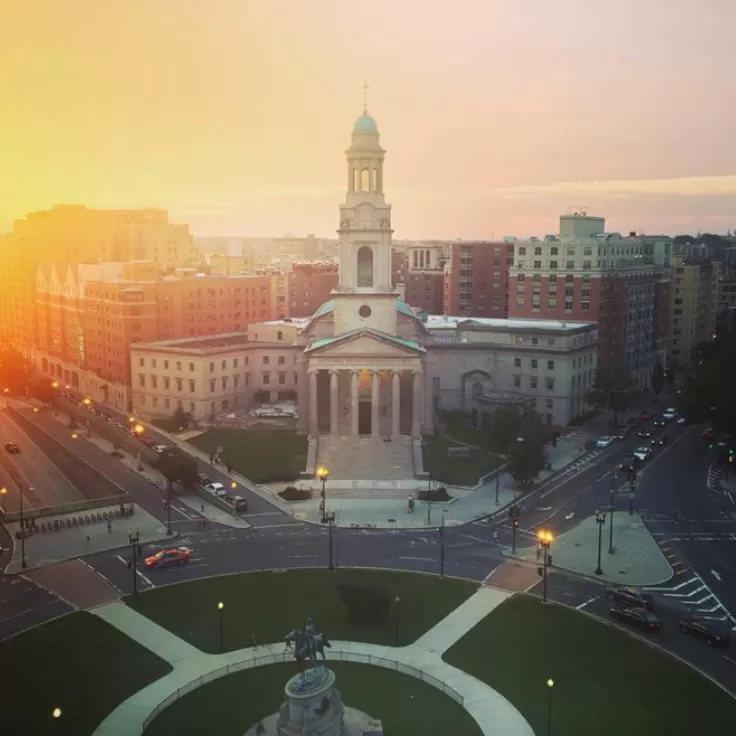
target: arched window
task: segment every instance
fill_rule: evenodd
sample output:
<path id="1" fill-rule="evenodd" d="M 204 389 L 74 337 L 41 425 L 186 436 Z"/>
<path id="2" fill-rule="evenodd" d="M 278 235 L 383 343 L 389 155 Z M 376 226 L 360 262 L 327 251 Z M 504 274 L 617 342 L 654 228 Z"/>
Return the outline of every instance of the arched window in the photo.
<path id="1" fill-rule="evenodd" d="M 475 383 L 473 386 L 473 398 L 478 398 L 482 396 L 483 394 L 483 385 L 480 383 Z"/>
<path id="2" fill-rule="evenodd" d="M 351 191 L 357 192 L 359 187 L 359 170 L 356 168 L 352 168 L 352 184 Z"/>
<path id="3" fill-rule="evenodd" d="M 359 249 L 357 256 L 357 287 L 373 287 L 373 250 L 368 246 L 364 246 Z"/>
<path id="4" fill-rule="evenodd" d="M 371 184 L 370 169 L 364 168 L 361 172 L 361 191 L 366 192 L 371 191 Z"/>

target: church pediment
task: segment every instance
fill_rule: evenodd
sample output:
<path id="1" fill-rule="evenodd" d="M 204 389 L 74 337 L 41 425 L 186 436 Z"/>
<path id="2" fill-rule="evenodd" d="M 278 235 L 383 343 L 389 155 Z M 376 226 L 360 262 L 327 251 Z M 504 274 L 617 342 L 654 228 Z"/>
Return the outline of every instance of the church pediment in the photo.
<path id="1" fill-rule="evenodd" d="M 369 330 L 360 330 L 355 332 L 339 336 L 314 341 L 306 352 L 323 356 L 345 357 L 358 356 L 401 357 L 416 356 L 424 353 L 424 348 L 415 341 Z"/>

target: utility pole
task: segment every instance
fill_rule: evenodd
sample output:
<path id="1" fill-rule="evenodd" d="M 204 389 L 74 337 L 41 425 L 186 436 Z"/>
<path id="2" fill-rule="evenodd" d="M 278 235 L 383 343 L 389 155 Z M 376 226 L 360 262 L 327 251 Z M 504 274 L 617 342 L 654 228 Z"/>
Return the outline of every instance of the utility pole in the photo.
<path id="1" fill-rule="evenodd" d="M 333 512 L 327 515 L 328 531 L 328 542 L 329 546 L 328 553 L 328 569 L 332 571 L 336 568 L 333 563 L 333 538 L 335 522 L 335 513 Z"/>
<path id="2" fill-rule="evenodd" d="M 629 515 L 633 516 L 635 508 L 636 479 L 636 477 L 633 477 L 630 482 L 629 505 Z"/>
<path id="3" fill-rule="evenodd" d="M 140 535 L 137 529 L 135 533 L 129 532 L 129 541 L 131 548 L 131 552 L 132 556 L 130 565 L 132 572 L 133 592 L 133 596 L 137 596 L 137 571 L 136 562 L 139 552 L 139 545 Z"/>
<path id="4" fill-rule="evenodd" d="M 444 578 L 445 562 L 445 548 L 444 544 L 445 528 L 445 517 L 443 512 L 442 518 L 441 525 L 439 529 L 440 543 L 440 576 Z"/>
<path id="5" fill-rule="evenodd" d="M 495 505 L 498 506 L 499 504 L 500 478 L 500 474 L 499 470 L 500 466 L 500 459 L 497 455 L 496 463 L 495 480 Z"/>
<path id="6" fill-rule="evenodd" d="M 519 524 L 520 509 L 517 504 L 513 504 L 509 510 L 509 517 L 512 522 L 512 554 L 515 554 L 516 550 L 516 537 Z"/>
<path id="7" fill-rule="evenodd" d="M 608 553 L 612 555 L 615 551 L 613 544 L 613 534 L 615 503 L 615 485 L 616 475 L 614 466 L 611 471 L 610 505 L 610 510 L 609 517 L 610 515 L 609 536 L 609 546 Z"/>
<path id="8" fill-rule="evenodd" d="M 428 472 L 428 485 L 427 508 L 428 513 L 427 516 L 427 525 L 431 527 L 431 502 L 432 504 L 431 495 L 432 490 L 431 483 L 431 476 Z"/>
<path id="9" fill-rule="evenodd" d="M 166 501 L 167 521 L 167 533 L 170 537 L 172 535 L 171 518 L 171 508 L 173 485 L 172 481 L 169 479 L 167 479 L 167 497 Z"/>
<path id="10" fill-rule="evenodd" d="M 27 568 L 27 564 L 25 552 L 25 540 L 26 532 L 24 518 L 24 509 L 23 500 L 24 496 L 23 491 L 23 487 L 21 483 L 18 484 L 19 489 L 20 509 L 20 528 L 21 550 L 22 557 L 21 564 L 22 568 Z"/>

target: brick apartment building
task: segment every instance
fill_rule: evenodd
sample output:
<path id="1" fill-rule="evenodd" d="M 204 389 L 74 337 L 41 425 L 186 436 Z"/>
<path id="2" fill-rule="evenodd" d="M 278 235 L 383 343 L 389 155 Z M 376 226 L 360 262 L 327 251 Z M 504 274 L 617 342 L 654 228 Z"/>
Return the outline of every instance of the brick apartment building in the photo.
<path id="1" fill-rule="evenodd" d="M 427 314 L 438 315 L 443 313 L 444 309 L 445 277 L 446 247 L 443 243 L 419 243 L 407 247 L 407 262 L 408 266 L 403 278 L 405 286 L 405 301 L 411 306 Z"/>
<path id="2" fill-rule="evenodd" d="M 457 316 L 505 318 L 509 317 L 509 268 L 513 262 L 514 252 L 514 244 L 505 242 L 461 242 L 452 242 L 445 277 L 445 290 L 444 313 Z"/>
<path id="3" fill-rule="evenodd" d="M 204 276 L 191 269 L 181 269 L 173 276 L 159 277 L 157 266 L 148 262 L 68 265 L 64 263 L 44 263 L 38 269 L 36 285 L 35 336 L 34 360 L 41 371 L 98 401 L 126 410 L 130 402 L 130 346 L 135 343 L 213 335 L 243 331 L 252 323 L 275 318 L 270 290 L 272 281 L 269 276 Z"/>
<path id="4" fill-rule="evenodd" d="M 560 217 L 560 235 L 516 242 L 514 258 L 510 273 L 509 317 L 514 318 L 594 321 L 599 323 L 599 365 L 622 365 L 638 390 L 648 387 L 663 326 L 654 320 L 655 291 L 659 300 L 663 300 L 662 273 L 654 264 L 645 239 L 634 235 L 605 234 L 605 218 L 587 216 L 584 212 Z"/>
<path id="5" fill-rule="evenodd" d="M 322 262 L 312 263 L 295 263 L 288 277 L 288 310 L 277 315 L 280 318 L 286 317 L 299 318 L 311 317 L 323 303 L 329 301 L 331 291 L 336 287 L 338 280 L 338 264 Z"/>

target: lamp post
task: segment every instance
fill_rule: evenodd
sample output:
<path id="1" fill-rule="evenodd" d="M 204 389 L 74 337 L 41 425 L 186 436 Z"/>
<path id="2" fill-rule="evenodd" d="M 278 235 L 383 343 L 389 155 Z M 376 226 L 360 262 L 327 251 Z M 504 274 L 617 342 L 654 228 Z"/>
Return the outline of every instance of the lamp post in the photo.
<path id="1" fill-rule="evenodd" d="M 637 483 L 635 474 L 631 479 L 630 483 L 629 502 L 629 515 L 633 516 L 635 508 L 635 496 Z"/>
<path id="2" fill-rule="evenodd" d="M 20 529 L 21 551 L 21 557 L 22 555 L 21 564 L 22 568 L 27 568 L 27 564 L 25 552 L 25 541 L 26 533 L 24 515 L 24 493 L 22 484 L 18 484 L 19 492 L 20 514 Z"/>
<path id="3" fill-rule="evenodd" d="M 401 598 L 397 595 L 394 600 L 395 604 L 395 645 L 397 648 L 399 644 L 400 608 Z"/>
<path id="4" fill-rule="evenodd" d="M 499 471 L 500 465 L 500 457 L 496 455 L 495 468 L 495 504 L 496 506 L 500 505 L 499 495 L 500 491 L 500 475 Z"/>
<path id="5" fill-rule="evenodd" d="M 171 518 L 171 506 L 173 490 L 173 484 L 171 480 L 167 478 L 167 496 L 166 500 L 167 522 L 167 535 L 172 536 Z"/>
<path id="6" fill-rule="evenodd" d="M 56 408 L 56 399 L 57 391 L 59 387 L 59 383 L 57 381 L 53 381 L 51 384 L 52 392 L 52 406 L 55 411 Z"/>
<path id="7" fill-rule="evenodd" d="M 552 732 L 552 693 L 554 685 L 554 680 L 551 678 L 549 678 L 546 683 L 548 688 L 548 699 L 547 736 L 551 736 Z"/>
<path id="8" fill-rule="evenodd" d="M 615 502 L 615 482 L 616 478 L 615 467 L 611 471 L 612 475 L 611 480 L 609 512 L 610 517 L 609 530 L 609 546 L 608 553 L 612 555 L 615 551 L 613 544 L 613 534 Z"/>
<path id="9" fill-rule="evenodd" d="M 0 490 L 0 501 L 2 505 L 3 516 L 6 510 L 6 497 L 8 492 L 7 488 L 3 486 Z"/>
<path id="10" fill-rule="evenodd" d="M 322 516 L 321 521 L 323 523 L 327 523 L 326 502 L 326 484 L 329 472 L 325 467 L 321 467 L 317 469 L 317 474 L 320 479 L 322 484 L 321 497 Z"/>
<path id="11" fill-rule="evenodd" d="M 57 707 L 52 712 L 52 716 L 56 724 L 55 729 L 58 734 L 60 731 L 60 719 L 62 714 L 62 710 Z"/>
<path id="12" fill-rule="evenodd" d="M 129 532 L 129 543 L 131 547 L 131 561 L 130 565 L 132 572 L 132 579 L 133 595 L 137 597 L 137 573 L 136 562 L 139 552 L 139 545 L 140 535 L 137 529 L 135 533 Z"/>
<path id="13" fill-rule="evenodd" d="M 539 543 L 543 550 L 543 566 L 542 570 L 543 584 L 543 603 L 548 603 L 547 595 L 548 585 L 547 581 L 548 577 L 547 571 L 552 559 L 549 553 L 550 545 L 554 538 L 553 534 L 549 531 L 545 530 L 540 530 L 537 535 Z"/>
<path id="14" fill-rule="evenodd" d="M 597 561 L 597 567 L 595 571 L 596 575 L 602 575 L 603 573 L 601 565 L 602 539 L 602 529 L 606 519 L 606 512 L 596 511 L 595 516 L 596 523 L 598 526 L 598 538 Z"/>
<path id="15" fill-rule="evenodd" d="M 135 424 L 132 431 L 135 434 L 136 438 L 140 440 L 140 436 L 144 431 L 145 428 L 140 424 Z M 143 465 L 141 461 L 141 454 L 139 449 L 137 452 L 137 468 L 138 472 L 143 471 Z M 130 417 L 129 421 L 134 418 Z"/>
<path id="16" fill-rule="evenodd" d="M 217 606 L 219 613 L 219 653 L 222 654 L 224 647 L 224 603 L 220 601 Z"/>
<path id="17" fill-rule="evenodd" d="M 327 515 L 328 531 L 328 570 L 334 570 L 333 555 L 333 539 L 335 523 L 335 513 L 333 512 Z"/>
<path id="18" fill-rule="evenodd" d="M 439 527 L 440 547 L 440 576 L 444 578 L 445 564 L 445 547 L 444 543 L 445 531 L 445 512 L 443 511 L 441 522 L 441 526 Z"/>
<path id="19" fill-rule="evenodd" d="M 428 472 L 428 484 L 427 507 L 427 525 L 431 527 L 431 509 L 432 499 L 431 494 L 432 490 L 431 481 L 431 476 Z"/>

